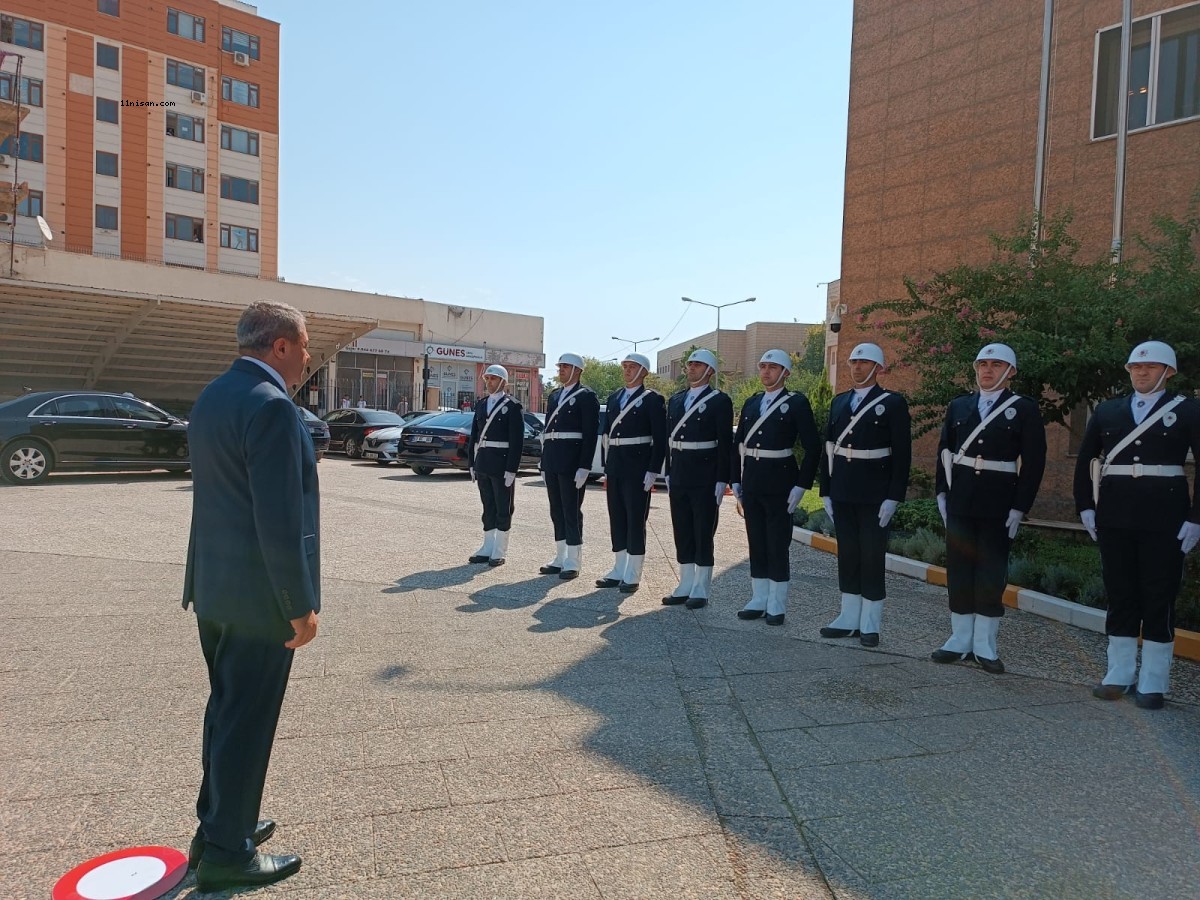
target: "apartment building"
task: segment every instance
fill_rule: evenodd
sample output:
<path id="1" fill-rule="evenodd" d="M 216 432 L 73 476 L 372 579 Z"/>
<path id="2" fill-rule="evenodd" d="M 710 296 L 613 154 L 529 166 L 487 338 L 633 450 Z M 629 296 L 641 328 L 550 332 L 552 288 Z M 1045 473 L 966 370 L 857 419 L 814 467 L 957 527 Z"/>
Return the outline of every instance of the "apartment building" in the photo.
<path id="1" fill-rule="evenodd" d="M 708 349 L 717 353 L 722 361 L 723 372 L 734 379 L 757 375 L 757 367 L 763 353 L 770 349 L 782 349 L 792 354 L 806 352 L 809 331 L 815 326 L 805 323 L 757 322 L 748 324 L 744 329 L 722 329 L 697 336 L 658 351 L 656 361 L 656 373 L 665 378 L 676 379 L 684 372 L 687 352 L 693 347 Z"/>

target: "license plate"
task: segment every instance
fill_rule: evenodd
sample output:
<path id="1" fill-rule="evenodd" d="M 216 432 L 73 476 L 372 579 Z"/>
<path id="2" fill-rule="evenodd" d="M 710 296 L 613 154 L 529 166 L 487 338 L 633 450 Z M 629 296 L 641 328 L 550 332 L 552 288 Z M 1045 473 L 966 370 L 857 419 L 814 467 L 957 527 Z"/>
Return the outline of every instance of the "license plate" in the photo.
<path id="1" fill-rule="evenodd" d="M 369 451 L 363 453 L 363 457 L 367 459 L 375 459 L 379 458 L 380 453 Z"/>
<path id="2" fill-rule="evenodd" d="M 411 438 L 412 443 L 432 443 L 434 437 L 430 435 L 416 435 Z"/>

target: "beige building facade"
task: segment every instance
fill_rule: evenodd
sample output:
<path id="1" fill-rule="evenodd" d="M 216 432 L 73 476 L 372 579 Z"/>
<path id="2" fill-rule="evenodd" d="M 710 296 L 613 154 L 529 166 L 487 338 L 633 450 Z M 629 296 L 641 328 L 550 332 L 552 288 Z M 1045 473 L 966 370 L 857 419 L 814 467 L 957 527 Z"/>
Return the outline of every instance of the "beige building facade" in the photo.
<path id="1" fill-rule="evenodd" d="M 708 349 L 719 355 L 723 372 L 737 379 L 757 373 L 757 366 L 762 354 L 771 349 L 782 349 L 791 354 L 804 353 L 810 329 L 815 326 L 807 323 L 757 322 L 747 325 L 744 330 L 723 329 L 700 335 L 658 351 L 656 359 L 656 373 L 665 378 L 676 379 L 683 373 L 688 351 L 693 347 Z"/>

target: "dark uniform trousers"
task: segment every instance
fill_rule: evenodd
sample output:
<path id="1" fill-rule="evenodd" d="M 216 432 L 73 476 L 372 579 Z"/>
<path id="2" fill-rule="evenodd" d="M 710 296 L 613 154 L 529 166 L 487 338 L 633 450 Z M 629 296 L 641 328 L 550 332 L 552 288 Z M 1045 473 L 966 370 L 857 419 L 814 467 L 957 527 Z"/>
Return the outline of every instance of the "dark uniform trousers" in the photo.
<path id="1" fill-rule="evenodd" d="M 1174 639 L 1175 604 L 1182 582 L 1184 557 L 1175 531 L 1153 531 L 1100 526 L 1097 530 L 1103 577 L 1109 605 L 1106 621 L 1106 633 L 1111 636 L 1143 638 L 1154 642 L 1171 643 Z"/>
<path id="2" fill-rule="evenodd" d="M 505 487 L 505 474 L 491 475 L 476 471 L 476 478 L 483 509 L 482 520 L 484 531 L 496 530 L 509 532 L 512 522 L 512 516 L 515 506 L 515 486 Z"/>
<path id="3" fill-rule="evenodd" d="M 714 567 L 714 536 L 718 521 L 719 508 L 715 502 L 715 483 L 711 486 L 685 488 L 672 486 L 669 492 L 669 502 L 677 561 L 683 564 L 693 564 L 703 567 Z"/>
<path id="4" fill-rule="evenodd" d="M 609 476 L 606 485 L 606 497 L 610 523 L 612 548 L 615 553 L 624 550 L 634 556 L 644 556 L 646 551 L 646 523 L 650 507 L 650 493 L 644 490 L 644 479 L 625 476 Z"/>
<path id="5" fill-rule="evenodd" d="M 599 428 L 599 400 L 591 390 L 576 384 L 569 391 L 561 387 L 551 393 L 547 402 L 547 429 L 544 435 L 541 466 L 545 478 L 555 541 L 565 541 L 568 546 L 582 545 L 583 523 L 582 506 L 586 490 L 575 486 L 575 474 L 578 469 L 591 469 Z M 582 433 L 583 438 L 547 439 L 551 433 Z"/>
<path id="6" fill-rule="evenodd" d="M 607 399 L 606 435 L 611 439 L 649 439 L 648 443 L 628 445 L 608 444 L 605 454 L 606 495 L 613 552 L 627 551 L 630 556 L 644 556 L 646 549 L 646 526 L 650 505 L 650 493 L 644 489 L 645 474 L 661 470 L 665 449 L 665 413 L 663 396 L 640 385 L 622 405 L 624 389 L 613 392 Z"/>
<path id="7" fill-rule="evenodd" d="M 764 578 L 777 582 L 790 581 L 790 555 L 793 521 L 786 508 L 790 488 L 781 492 L 743 489 L 742 501 L 749 547 L 749 555 L 752 578 Z"/>
<path id="8" fill-rule="evenodd" d="M 885 568 L 887 541 L 890 528 L 879 527 L 879 502 L 870 504 L 841 502 L 835 500 L 832 505 L 837 529 L 839 590 L 844 593 L 859 595 L 868 600 L 876 601 L 885 599 Z"/>
<path id="9" fill-rule="evenodd" d="M 575 488 L 575 474 L 567 474 L 544 472 L 555 541 L 565 540 L 568 546 L 582 545 L 583 523 L 582 507 L 586 491 L 586 482 L 584 488 Z"/>
<path id="10" fill-rule="evenodd" d="M 209 675 L 210 694 L 204 717 L 202 740 L 202 780 L 195 810 L 206 842 L 205 859 L 218 864 L 240 864 L 251 857 L 255 849 L 249 837 L 256 828 L 273 741 L 295 651 L 285 647 L 278 635 L 260 635 L 244 627 L 198 617 L 200 642 Z"/>
<path id="11" fill-rule="evenodd" d="M 732 402 L 728 395 L 710 387 L 698 393 L 693 402 L 697 409 L 692 410 L 688 403 L 688 389 L 674 394 L 667 403 L 666 433 L 669 441 L 713 443 L 716 447 L 699 449 L 667 449 L 667 470 L 670 482 L 669 499 L 677 561 L 681 564 L 693 564 L 705 568 L 714 566 L 714 538 L 719 510 L 716 499 L 717 483 L 729 483 L 733 425 Z"/>
<path id="12" fill-rule="evenodd" d="M 1011 545 L 1006 524 L 1006 518 L 961 516 L 952 512 L 947 515 L 946 529 L 947 545 L 947 580 L 950 611 L 957 614 L 976 614 L 988 617 L 1000 617 L 1004 615 L 1003 596 L 1007 581 L 1008 560 Z"/>

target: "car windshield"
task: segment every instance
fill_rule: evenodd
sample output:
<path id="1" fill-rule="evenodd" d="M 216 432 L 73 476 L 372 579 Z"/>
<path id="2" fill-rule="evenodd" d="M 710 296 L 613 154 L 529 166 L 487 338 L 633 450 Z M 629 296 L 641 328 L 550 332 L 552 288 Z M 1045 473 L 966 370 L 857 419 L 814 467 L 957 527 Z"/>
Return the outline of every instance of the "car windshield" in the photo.
<path id="1" fill-rule="evenodd" d="M 303 407 L 297 406 L 296 408 L 301 419 L 308 421 L 315 421 L 320 422 L 322 420 L 309 410 Z"/>
<path id="2" fill-rule="evenodd" d="M 398 425 L 403 424 L 403 420 L 400 415 L 389 411 L 380 410 L 360 409 L 358 411 L 362 416 L 366 423 L 373 425 Z"/>
<path id="3" fill-rule="evenodd" d="M 432 415 L 425 419 L 408 423 L 409 427 L 416 424 L 426 427 L 431 427 L 455 429 L 469 428 L 473 418 L 473 413 L 451 412 Z"/>

